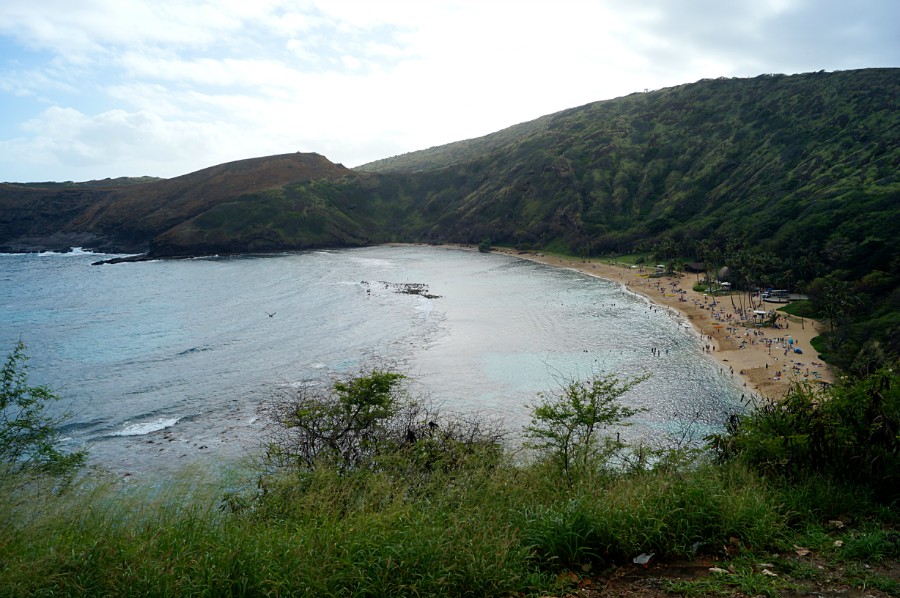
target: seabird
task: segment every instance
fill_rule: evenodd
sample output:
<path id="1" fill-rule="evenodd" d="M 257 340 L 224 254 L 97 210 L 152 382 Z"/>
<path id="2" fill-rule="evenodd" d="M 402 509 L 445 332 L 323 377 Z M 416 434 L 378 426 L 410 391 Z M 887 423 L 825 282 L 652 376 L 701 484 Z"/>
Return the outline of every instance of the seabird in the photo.
<path id="1" fill-rule="evenodd" d="M 274 317 L 274 316 L 277 312 L 270 313 L 266 312 L 265 312 L 270 318 Z"/>

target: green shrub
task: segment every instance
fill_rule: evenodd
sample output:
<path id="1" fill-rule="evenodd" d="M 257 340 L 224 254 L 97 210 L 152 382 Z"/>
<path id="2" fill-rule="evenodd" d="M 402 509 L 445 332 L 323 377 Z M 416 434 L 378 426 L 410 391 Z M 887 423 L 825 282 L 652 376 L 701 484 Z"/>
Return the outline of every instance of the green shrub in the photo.
<path id="1" fill-rule="evenodd" d="M 526 436 L 534 440 L 533 446 L 557 464 L 571 486 L 576 474 L 586 474 L 607 466 L 610 459 L 624 447 L 620 441 L 601 436 L 608 427 L 615 425 L 627 425 L 626 419 L 642 411 L 622 405 L 619 399 L 635 386 L 646 379 L 647 375 L 621 380 L 613 375 L 599 375 L 587 380 L 568 382 L 559 394 L 540 394 L 541 403 L 532 407 L 531 423 L 526 429 Z"/>
<path id="2" fill-rule="evenodd" d="M 468 417 L 464 415 L 445 416 L 430 404 L 410 397 L 402 385 L 405 375 L 376 369 L 332 381 L 329 387 L 315 386 L 303 387 L 270 402 L 265 409 L 272 425 L 266 456 L 268 465 L 306 473 L 321 468 L 347 472 L 362 469 L 393 472 L 404 479 L 416 478 L 421 481 L 436 472 L 466 469 L 468 463 L 492 462 L 502 456 L 503 429 L 497 424 L 482 417 Z"/>
<path id="3" fill-rule="evenodd" d="M 403 408 L 402 400 L 397 391 L 403 375 L 392 372 L 374 370 L 364 375 L 333 381 L 329 389 L 323 392 L 314 387 L 301 387 L 291 396 L 270 405 L 269 415 L 279 427 L 279 433 L 268 446 L 268 458 L 281 466 L 290 463 L 309 469 L 324 461 L 344 469 L 359 467 L 381 449 L 380 444 L 395 442 L 387 423 Z"/>
<path id="4" fill-rule="evenodd" d="M 732 417 L 724 434 L 710 436 L 712 446 L 721 460 L 741 459 L 765 474 L 797 480 L 814 473 L 871 488 L 885 499 L 896 499 L 900 494 L 900 382 L 896 373 L 887 368 L 860 380 L 845 379 L 828 390 L 814 390 L 808 385 L 796 385 L 781 401 L 770 400 L 746 415 Z"/>
<path id="5" fill-rule="evenodd" d="M 84 463 L 87 455 L 83 452 L 66 453 L 59 449 L 59 427 L 69 416 L 68 412 L 58 416 L 51 413 L 51 405 L 61 398 L 45 386 L 29 386 L 27 376 L 27 360 L 25 344 L 20 340 L 7 358 L 0 374 L 0 474 L 15 476 L 26 473 L 62 475 L 73 472 Z"/>

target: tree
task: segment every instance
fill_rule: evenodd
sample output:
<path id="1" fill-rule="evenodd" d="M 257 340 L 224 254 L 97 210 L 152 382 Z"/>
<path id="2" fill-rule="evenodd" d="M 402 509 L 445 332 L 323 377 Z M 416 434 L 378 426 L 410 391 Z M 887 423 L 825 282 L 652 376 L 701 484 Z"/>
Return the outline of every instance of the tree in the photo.
<path id="1" fill-rule="evenodd" d="M 821 278 L 817 278 L 808 285 L 807 291 L 817 311 L 822 314 L 824 319 L 829 325 L 832 333 L 839 328 L 846 325 L 854 314 L 854 310 L 860 305 L 860 298 L 855 294 L 851 283 L 837 279 L 831 275 Z"/>
<path id="2" fill-rule="evenodd" d="M 270 444 L 268 456 L 278 462 L 293 462 L 307 468 L 313 468 L 322 460 L 335 464 L 342 469 L 359 467 L 370 455 L 377 453 L 379 442 L 385 439 L 385 425 L 400 411 L 403 401 L 398 395 L 398 387 L 404 376 L 396 372 L 373 370 L 367 374 L 333 382 L 329 391 L 321 392 L 313 388 L 301 388 L 290 400 L 273 404 L 271 416 L 287 434 Z"/>
<path id="3" fill-rule="evenodd" d="M 83 464 L 87 455 L 84 451 L 65 453 L 59 447 L 59 427 L 71 414 L 53 415 L 50 406 L 61 398 L 45 386 L 29 386 L 27 378 L 27 360 L 25 344 L 20 340 L 7 358 L 2 370 L 2 379 L 0 383 L 0 467 L 4 475 L 16 475 L 24 473 L 36 473 L 61 475 L 73 472 Z"/>
<path id="4" fill-rule="evenodd" d="M 706 264 L 711 260 L 713 246 L 709 239 L 701 239 L 694 244 L 695 261 L 704 265 L 704 267 L 708 272 L 709 268 Z M 700 281 L 699 276 L 700 272 L 698 270 L 697 275 L 697 282 L 699 285 Z M 707 272 L 707 285 L 709 281 L 709 276 Z"/>
<path id="5" fill-rule="evenodd" d="M 675 262 L 675 254 L 677 250 L 677 246 L 672 239 L 665 239 L 657 244 L 654 249 L 655 253 L 654 256 L 658 263 L 662 263 L 666 269 L 666 274 L 670 275 L 674 272 Z"/>
<path id="6" fill-rule="evenodd" d="M 444 416 L 433 404 L 410 397 L 403 383 L 407 376 L 390 370 L 373 369 L 333 380 L 329 386 L 309 386 L 289 391 L 288 395 L 264 404 L 263 409 L 271 423 L 267 457 L 270 465 L 309 472 L 322 468 L 346 472 L 368 469 L 383 471 L 392 464 L 414 470 L 454 469 L 470 455 L 498 454 L 504 434 L 498 426 L 482 417 L 459 415 Z"/>
<path id="7" fill-rule="evenodd" d="M 621 380 L 613 374 L 595 376 L 587 380 L 569 382 L 563 388 L 561 393 L 556 395 L 540 394 L 542 402 L 533 407 L 531 423 L 526 429 L 526 436 L 535 440 L 534 447 L 548 452 L 550 457 L 556 460 L 571 486 L 576 471 L 585 471 L 594 463 L 605 463 L 623 444 L 606 437 L 601 444 L 599 435 L 611 425 L 628 425 L 624 420 L 642 411 L 622 405 L 619 401 L 624 394 L 650 376 L 646 375 Z"/>

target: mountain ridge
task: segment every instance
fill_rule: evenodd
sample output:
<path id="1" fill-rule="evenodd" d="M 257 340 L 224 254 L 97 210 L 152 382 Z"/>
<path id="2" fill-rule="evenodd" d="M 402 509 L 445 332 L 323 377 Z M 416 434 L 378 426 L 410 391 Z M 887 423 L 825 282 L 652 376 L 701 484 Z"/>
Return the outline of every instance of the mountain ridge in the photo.
<path id="1" fill-rule="evenodd" d="M 834 199 L 851 195 L 870 212 L 890 217 L 900 184 L 897 179 L 900 140 L 897 107 L 899 69 L 866 69 L 797 75 L 765 75 L 744 79 L 713 79 L 586 104 L 535 119 L 484 136 L 388 158 L 348 169 L 317 154 L 287 154 L 229 162 L 171 179 L 116 187 L 0 185 L 0 247 L 8 252 L 46 248 L 41 241 L 62 235 L 85 237 L 90 248 L 168 255 L 207 252 L 298 249 L 326 245 L 355 245 L 388 240 L 477 243 L 486 238 L 512 245 L 543 247 L 588 254 L 625 250 L 642 242 L 737 236 L 772 239 L 780 249 L 799 233 L 794 219 L 821 236 L 846 223 L 843 212 L 854 210 L 853 202 Z"/>
<path id="2" fill-rule="evenodd" d="M 92 186 L 88 183 L 59 186 L 55 184 L 0 184 L 0 207 L 7 216 L 0 218 L 0 246 L 6 251 L 23 251 L 64 249 L 57 244 L 69 238 L 81 240 L 83 246 L 102 251 L 136 253 L 148 251 L 155 237 L 222 202 L 291 183 L 316 178 L 345 176 L 350 170 L 329 161 L 318 153 L 297 153 L 244 159 L 213 166 L 177 177 L 116 186 Z"/>
<path id="3" fill-rule="evenodd" d="M 317 154 L 289 154 L 231 162 L 172 179 L 116 187 L 0 185 L 0 251 L 63 249 L 73 245 L 108 252 L 144 253 L 153 258 L 360 246 L 388 242 L 495 244 L 591 257 L 644 250 L 665 261 L 677 256 L 728 264 L 743 277 L 739 285 L 801 286 L 832 307 L 829 354 L 844 367 L 867 368 L 900 355 L 900 191 L 900 68 L 882 68 L 795 75 L 764 75 L 743 79 L 713 79 L 591 103 L 552 114 L 481 137 L 387 158 L 350 170 Z"/>

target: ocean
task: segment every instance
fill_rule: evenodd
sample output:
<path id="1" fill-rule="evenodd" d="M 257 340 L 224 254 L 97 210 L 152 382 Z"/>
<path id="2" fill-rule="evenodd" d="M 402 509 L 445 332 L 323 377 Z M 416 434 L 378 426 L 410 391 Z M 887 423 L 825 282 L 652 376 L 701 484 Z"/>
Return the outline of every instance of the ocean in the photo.
<path id="1" fill-rule="evenodd" d="M 742 389 L 719 365 L 701 351 L 697 333 L 678 317 L 615 283 L 509 256 L 444 247 L 382 246 L 371 248 L 90 265 L 103 257 L 86 252 L 0 255 L 0 349 L 6 357 L 20 338 L 27 345 L 30 384 L 49 385 L 63 399 L 55 408 L 72 411 L 63 431 L 65 447 L 89 449 L 92 463 L 122 474 L 161 474 L 188 464 L 224 465 L 259 452 L 267 423 L 260 407 L 301 385 L 323 384 L 327 376 L 353 373 L 375 366 L 395 368 L 410 377 L 410 393 L 439 403 L 445 411 L 475 412 L 502 422 L 514 440 L 529 420 L 529 409 L 542 393 L 554 393 L 567 381 L 603 373 L 651 376 L 627 395 L 626 404 L 647 408 L 622 435 L 632 442 L 665 443 L 718 431 L 730 413 L 741 410 Z"/>

